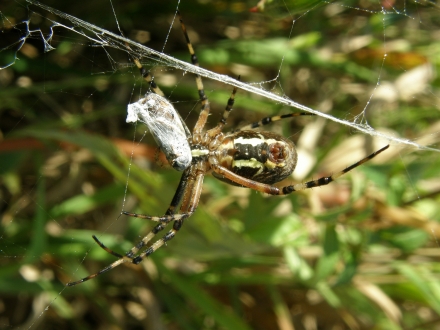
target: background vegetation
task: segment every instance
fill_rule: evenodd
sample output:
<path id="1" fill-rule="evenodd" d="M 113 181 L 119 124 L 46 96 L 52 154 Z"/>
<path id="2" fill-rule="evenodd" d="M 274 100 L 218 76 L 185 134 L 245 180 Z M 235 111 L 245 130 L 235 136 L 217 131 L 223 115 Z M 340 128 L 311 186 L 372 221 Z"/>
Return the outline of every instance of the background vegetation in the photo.
<path id="1" fill-rule="evenodd" d="M 29 37 L 13 66 L 0 71 L 0 208 L 0 328 L 63 329 L 428 329 L 440 328 L 439 242 L 439 154 L 395 145 L 381 156 L 331 185 L 281 198 L 270 197 L 241 188 L 232 187 L 207 176 L 199 209 L 186 223 L 176 238 L 138 266 L 123 266 L 86 283 L 65 289 L 64 284 L 95 272 L 115 260 L 91 240 L 92 233 L 116 252 L 128 251 L 153 225 L 143 220 L 120 216 L 121 209 L 160 216 L 167 209 L 180 174 L 155 162 L 155 143 L 148 134 L 138 146 L 144 128 L 125 124 L 126 104 L 146 92 L 126 53 L 94 47 L 85 39 L 56 27 L 51 52 L 45 53 L 41 39 Z M 272 90 L 307 106 L 387 132 L 438 148 L 439 117 L 439 80 L 434 74 L 439 65 L 439 7 L 432 2 L 392 1 L 342 1 L 331 5 L 326 1 L 269 1 L 257 10 L 255 1 L 184 1 L 179 5 L 202 66 Z M 364 136 L 321 118 L 304 117 L 269 127 L 295 141 L 301 151 L 296 180 L 303 181 L 340 170 L 389 142 Z M 180 59 L 189 60 L 178 22 L 169 30 L 177 3 L 166 1 L 113 0 L 114 9 L 124 34 L 160 51 L 166 41 L 165 52 Z M 145 59 L 147 67 L 152 66 L 157 81 L 191 128 L 200 111 L 193 77 L 172 68 L 158 67 Z M 117 33 L 117 26 L 108 0 L 73 2 L 44 0 L 45 4 Z M 272 115 L 292 111 L 239 90 L 236 105 L 228 127 L 232 128 Z M 29 13 L 23 1 L 9 1 L 0 8 L 3 27 L 0 49 L 22 36 Z M 232 87 L 204 80 L 213 109 L 210 125 L 216 124 Z M 1 66 L 14 58 L 13 48 L 0 52 Z M 50 24 L 34 15 L 31 26 L 44 26 L 48 33 Z M 34 7 L 36 12 L 58 19 Z M 380 85 L 370 99 L 379 78 Z M 294 181 L 291 177 L 280 185 Z"/>

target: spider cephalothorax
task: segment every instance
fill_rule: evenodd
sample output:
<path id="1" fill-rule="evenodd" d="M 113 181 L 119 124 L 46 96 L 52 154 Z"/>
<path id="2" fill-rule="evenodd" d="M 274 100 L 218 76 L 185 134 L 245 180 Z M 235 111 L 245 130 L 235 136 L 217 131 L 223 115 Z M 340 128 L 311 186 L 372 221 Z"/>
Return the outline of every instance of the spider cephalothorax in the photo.
<path id="1" fill-rule="evenodd" d="M 126 215 L 159 222 L 140 242 L 124 255 L 115 252 L 109 249 L 94 236 L 94 240 L 105 250 L 119 259 L 97 273 L 66 285 L 72 286 L 93 278 L 126 262 L 137 264 L 173 238 L 180 229 L 184 220 L 194 213 L 198 205 L 202 189 L 204 175 L 210 172 L 218 179 L 230 184 L 249 188 L 272 195 L 285 195 L 297 191 L 328 184 L 349 171 L 373 158 L 388 148 L 388 145 L 343 170 L 319 179 L 278 188 L 272 185 L 288 177 L 295 169 L 297 162 L 297 154 L 293 142 L 275 133 L 264 131 L 254 131 L 254 129 L 282 119 L 311 114 L 305 113 L 298 113 L 269 117 L 225 135 L 222 131 L 233 105 L 236 92 L 234 88 L 222 117 L 217 126 L 209 130 L 204 130 L 210 110 L 210 105 L 204 89 L 201 77 L 196 74 L 196 82 L 201 104 L 200 115 L 191 133 L 178 113 L 166 99 L 137 58 L 132 58 L 144 79 L 149 82 L 151 90 L 145 97 L 128 107 L 128 122 L 141 121 L 147 125 L 169 162 L 176 170 L 183 171 L 179 184 L 170 205 L 163 216 L 151 216 L 122 211 Z M 198 66 L 198 61 L 191 44 L 182 20 L 180 20 L 193 65 Z M 171 222 L 173 222 L 172 228 L 162 237 L 150 245 L 150 241 Z"/>

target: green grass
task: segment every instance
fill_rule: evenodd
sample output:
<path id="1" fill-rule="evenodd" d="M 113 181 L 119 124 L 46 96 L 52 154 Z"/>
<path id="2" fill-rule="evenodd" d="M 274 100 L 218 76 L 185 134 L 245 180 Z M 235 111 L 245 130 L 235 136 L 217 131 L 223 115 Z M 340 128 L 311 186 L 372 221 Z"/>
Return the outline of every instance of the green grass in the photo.
<path id="1" fill-rule="evenodd" d="M 154 224 L 120 215 L 121 210 L 156 215 L 164 213 L 178 184 L 180 174 L 155 162 L 154 140 L 147 135 L 132 155 L 132 150 L 144 133 L 141 124 L 136 128 L 125 123 L 126 104 L 140 94 L 138 73 L 131 68 L 126 53 L 92 47 L 81 36 L 57 30 L 52 46 L 56 49 L 44 55 L 39 38 L 29 39 L 16 64 L 0 72 L 0 187 L 2 212 L 0 234 L 0 328 L 145 329 L 430 329 L 438 326 L 440 313 L 439 262 L 440 215 L 438 191 L 439 154 L 394 145 L 382 155 L 328 186 L 277 198 L 227 185 L 207 175 L 199 208 L 185 223 L 178 236 L 139 265 L 122 266 L 81 285 L 65 288 L 65 283 L 83 278 L 116 260 L 96 245 L 90 235 L 96 235 L 106 246 L 120 253 L 129 250 Z M 306 14 L 294 22 L 291 39 L 287 39 L 293 20 L 277 2 L 268 2 L 263 13 L 249 14 L 248 9 L 256 3 L 218 1 L 207 4 L 185 0 L 180 7 L 202 67 L 250 82 L 270 81 L 259 86 L 284 94 L 302 104 L 350 120 L 361 114 L 378 79 L 389 88 L 384 98 L 373 98 L 363 118 L 373 127 L 435 148 L 438 144 L 438 78 L 432 76 L 425 82 L 411 78 L 421 91 L 410 96 L 410 84 L 401 90 L 396 80 L 425 62 L 438 70 L 438 7 L 407 2 L 398 14 L 381 15 L 376 3 L 347 1 L 343 7 L 322 2 L 284 2 L 292 13 Z M 298 168 L 307 172 L 302 182 L 335 172 L 363 158 L 358 152 L 369 153 L 389 142 L 373 139 L 316 117 L 305 117 L 267 127 L 290 138 L 316 158 L 310 166 L 300 154 Z M 125 35 L 134 38 L 136 30 L 144 29 L 152 33 L 148 46 L 161 51 L 176 4 L 129 2 L 113 3 Z M 199 113 L 194 78 L 175 69 L 155 67 L 155 78 L 191 128 Z M 272 115 L 291 111 L 265 99 L 239 91 L 228 126 L 232 128 Z M 116 28 L 108 3 L 94 0 L 81 12 L 74 3 L 44 1 L 48 5 L 115 32 Z M 232 88 L 204 79 L 205 89 L 213 105 L 209 125 L 216 124 Z M 180 59 L 189 60 L 180 28 L 176 25 L 170 34 L 165 52 Z M 23 8 L 12 2 L 1 13 L 17 23 L 27 17 Z M 341 44 L 360 40 L 353 37 L 365 37 L 369 42 L 357 50 Z M 241 36 L 235 39 L 226 37 L 225 31 L 239 31 Z M 4 49 L 2 62 L 14 55 Z M 389 47 L 387 59 L 383 62 L 383 46 Z"/>

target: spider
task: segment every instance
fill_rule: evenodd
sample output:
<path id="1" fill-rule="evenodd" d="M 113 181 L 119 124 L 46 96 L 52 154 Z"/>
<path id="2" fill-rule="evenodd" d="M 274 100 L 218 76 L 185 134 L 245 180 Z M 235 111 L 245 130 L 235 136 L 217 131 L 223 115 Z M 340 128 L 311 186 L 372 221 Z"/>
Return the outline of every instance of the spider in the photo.
<path id="1" fill-rule="evenodd" d="M 359 161 L 342 170 L 331 175 L 303 183 L 289 185 L 279 188 L 272 185 L 292 175 L 297 163 L 297 154 L 295 144 L 288 139 L 272 132 L 264 131 L 254 131 L 255 128 L 263 126 L 275 121 L 302 115 L 311 115 L 307 113 L 296 113 L 264 118 L 260 121 L 242 127 L 228 134 L 222 132 L 234 103 L 235 96 L 237 89 L 233 89 L 221 119 L 215 127 L 206 131 L 204 129 L 210 110 L 210 104 L 208 98 L 205 94 L 201 77 L 196 74 L 195 79 L 201 104 L 200 114 L 191 134 L 180 117 L 186 133 L 191 155 L 187 155 L 186 159 L 190 158 L 190 164 L 179 163 L 174 166 L 177 158 L 171 151 L 163 150 L 168 159 L 175 169 L 183 171 L 178 187 L 168 208 L 163 216 L 153 216 L 121 211 L 125 215 L 159 222 L 140 242 L 124 255 L 114 252 L 103 244 L 96 236 L 92 236 L 96 243 L 107 252 L 119 259 L 101 270 L 80 280 L 67 283 L 68 287 L 87 281 L 124 263 L 138 264 L 174 237 L 181 228 L 185 219 L 189 218 L 195 211 L 198 205 L 201 193 L 204 176 L 210 171 L 216 178 L 229 184 L 248 188 L 272 195 L 284 195 L 311 188 L 326 185 L 348 172 L 375 157 L 389 147 L 389 144 Z M 164 95 L 154 82 L 149 72 L 142 65 L 138 59 L 132 58 L 145 81 L 149 82 L 152 93 Z M 178 13 L 181 26 L 191 58 L 192 65 L 200 66 L 179 12 Z M 162 237 L 149 246 L 150 241 L 171 222 L 173 222 L 172 228 Z M 161 125 L 165 125 L 164 129 L 171 130 L 172 121 L 165 121 Z M 161 146 L 168 143 L 155 136 L 156 141 Z M 166 102 L 165 106 L 172 105 L 162 97 L 159 102 Z M 147 93 L 146 100 L 151 100 Z M 179 212 L 176 211 L 180 204 Z"/>

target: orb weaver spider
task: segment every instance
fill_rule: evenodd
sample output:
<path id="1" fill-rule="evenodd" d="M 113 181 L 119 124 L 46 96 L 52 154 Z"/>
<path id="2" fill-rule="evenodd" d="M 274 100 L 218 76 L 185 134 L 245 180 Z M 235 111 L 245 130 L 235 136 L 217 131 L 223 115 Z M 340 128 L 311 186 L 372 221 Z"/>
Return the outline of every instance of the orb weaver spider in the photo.
<path id="1" fill-rule="evenodd" d="M 107 252 L 119 259 L 101 270 L 80 280 L 67 283 L 68 287 L 87 281 L 124 263 L 138 264 L 174 237 L 181 228 L 185 219 L 189 218 L 196 210 L 200 198 L 204 176 L 210 172 L 218 179 L 229 184 L 248 188 L 272 195 L 286 195 L 294 192 L 325 185 L 375 157 L 389 147 L 388 145 L 344 169 L 331 175 L 303 183 L 289 185 L 279 188 L 272 185 L 292 175 L 297 163 L 297 152 L 293 142 L 275 133 L 266 131 L 254 131 L 254 129 L 282 119 L 311 114 L 307 113 L 296 113 L 264 118 L 260 121 L 247 125 L 228 134 L 222 132 L 234 103 L 237 88 L 233 89 L 221 119 L 214 128 L 204 131 L 210 110 L 210 102 L 205 94 L 201 76 L 196 75 L 195 79 L 201 104 L 200 114 L 191 134 L 180 116 L 174 108 L 168 109 L 161 118 L 160 111 L 172 105 L 167 101 L 147 70 L 142 65 L 139 59 L 132 58 L 145 81 L 149 83 L 153 94 L 149 94 L 136 105 L 139 109 L 129 115 L 128 122 L 140 120 L 147 124 L 148 117 L 142 117 L 141 112 L 154 110 L 163 121 L 157 124 L 162 135 L 152 132 L 170 164 L 177 170 L 184 171 L 170 205 L 163 216 L 153 216 L 121 211 L 125 215 L 159 222 L 140 242 L 124 255 L 114 252 L 103 244 L 96 236 L 92 236 L 96 243 Z M 193 65 L 200 66 L 180 14 L 178 12 L 180 22 Z M 176 151 L 173 141 L 165 140 L 169 134 L 176 130 L 182 146 Z M 171 222 L 173 222 L 172 228 L 162 237 L 149 246 L 150 241 Z M 175 212 L 180 205 L 179 212 Z"/>

